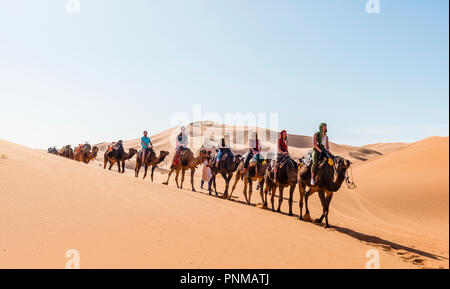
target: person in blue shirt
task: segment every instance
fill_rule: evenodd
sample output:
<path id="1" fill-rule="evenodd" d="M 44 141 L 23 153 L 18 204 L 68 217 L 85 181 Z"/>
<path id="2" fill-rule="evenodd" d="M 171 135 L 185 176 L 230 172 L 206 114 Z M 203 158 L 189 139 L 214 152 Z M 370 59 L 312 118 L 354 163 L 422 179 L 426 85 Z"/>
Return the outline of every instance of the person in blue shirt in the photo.
<path id="1" fill-rule="evenodd" d="M 145 131 L 143 133 L 144 136 L 141 139 L 141 144 L 142 148 L 141 152 L 142 150 L 144 154 L 144 161 L 146 156 L 146 155 L 149 150 L 153 149 L 153 145 L 149 137 L 148 138 L 148 133 L 149 132 Z"/>

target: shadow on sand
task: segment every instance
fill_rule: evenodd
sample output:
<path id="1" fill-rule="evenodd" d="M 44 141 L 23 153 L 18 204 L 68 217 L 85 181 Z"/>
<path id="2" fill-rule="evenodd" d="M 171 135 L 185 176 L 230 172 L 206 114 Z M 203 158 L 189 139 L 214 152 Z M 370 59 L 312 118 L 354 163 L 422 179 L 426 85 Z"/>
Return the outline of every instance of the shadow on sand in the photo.
<path id="1" fill-rule="evenodd" d="M 335 226 L 330 224 L 331 228 L 330 229 L 349 236 L 363 242 L 369 243 L 375 246 L 381 246 L 384 250 L 389 251 L 398 255 L 404 260 L 416 265 L 422 265 L 422 260 L 413 256 L 403 256 L 404 254 L 400 252 L 395 252 L 394 250 L 402 251 L 439 261 L 448 260 L 448 258 L 410 247 L 403 245 L 372 235 L 365 234 L 345 227 Z M 248 205 L 244 200 L 240 200 L 238 196 L 233 196 L 230 201 L 244 205 Z M 290 217 L 300 218 L 298 214 L 294 214 L 291 216 L 286 212 L 281 211 L 279 214 Z M 262 207 L 253 203 L 249 206 L 258 207 L 272 212 L 272 207 Z M 196 192 L 209 196 L 209 191 L 203 188 Z M 222 199 L 223 194 L 218 192 L 219 196 L 216 196 L 213 190 L 211 197 Z M 310 223 L 324 228 L 324 223 L 317 223 L 313 221 Z M 287 201 L 290 199 L 284 197 L 283 199 Z M 277 207 L 278 202 L 275 202 L 275 207 Z M 268 196 L 269 206 L 270 206 L 270 200 Z M 275 198 L 279 198 L 277 194 Z M 292 203 L 299 203 L 295 201 Z"/>

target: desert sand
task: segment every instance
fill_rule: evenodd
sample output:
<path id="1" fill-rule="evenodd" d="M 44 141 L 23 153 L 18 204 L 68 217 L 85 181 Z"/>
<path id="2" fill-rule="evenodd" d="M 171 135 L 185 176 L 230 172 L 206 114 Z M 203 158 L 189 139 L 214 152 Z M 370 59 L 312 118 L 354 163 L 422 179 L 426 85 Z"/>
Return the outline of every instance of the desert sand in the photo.
<path id="1" fill-rule="evenodd" d="M 287 200 L 283 202 L 282 214 L 259 208 L 259 192 L 253 192 L 251 207 L 243 203 L 242 186 L 238 187 L 231 202 L 207 194 L 206 190 L 200 190 L 200 181 L 196 175 L 196 192 L 186 189 L 177 189 L 172 178 L 168 187 L 161 184 L 166 178 L 165 169 L 158 170 L 153 183 L 148 179 L 134 178 L 134 172 L 128 168 L 125 174 L 104 170 L 100 153 L 97 161 L 87 165 L 5 141 L 0 141 L 0 251 L 0 268 L 64 268 L 67 261 L 65 254 L 68 249 L 78 249 L 82 268 L 365 268 L 368 259 L 365 255 L 368 250 L 375 249 L 380 253 L 380 268 L 449 268 L 449 139 L 434 137 L 411 144 L 377 144 L 358 148 L 332 144 L 332 151 L 353 160 L 353 175 L 358 188 L 349 191 L 345 186 L 335 194 L 330 211 L 330 228 L 298 220 L 298 191 L 295 192 L 294 217 L 287 216 Z M 293 154 L 299 158 L 310 146 L 310 137 L 290 136 Z M 151 137 L 157 150 L 166 149 L 171 151 L 166 167 L 174 154 L 166 138 L 171 134 L 170 130 Z M 321 215 L 320 203 L 316 194 L 311 198 L 310 209 L 313 218 Z M 125 141 L 125 148 L 138 146 L 138 140 Z M 220 192 L 224 183 L 218 182 Z M 131 160 L 126 167 L 134 166 Z M 100 144 L 103 151 L 107 144 Z"/>

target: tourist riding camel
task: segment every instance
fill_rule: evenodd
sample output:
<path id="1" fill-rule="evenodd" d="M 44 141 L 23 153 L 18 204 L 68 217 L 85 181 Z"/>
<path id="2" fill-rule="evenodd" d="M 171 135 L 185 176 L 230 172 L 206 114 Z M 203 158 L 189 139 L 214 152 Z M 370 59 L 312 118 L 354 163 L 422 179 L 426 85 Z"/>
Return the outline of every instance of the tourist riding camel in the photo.
<path id="1" fill-rule="evenodd" d="M 247 204 L 251 204 L 251 198 L 253 190 L 253 181 L 256 181 L 258 185 L 257 190 L 259 189 L 262 202 L 263 206 L 267 207 L 267 194 L 265 199 L 263 192 L 264 183 L 264 179 L 265 173 L 271 161 L 271 157 L 268 155 L 266 159 L 260 157 L 256 158 L 252 158 L 252 160 L 248 166 L 245 170 L 245 165 L 246 157 L 242 158 L 237 169 L 234 183 L 230 194 L 228 199 L 231 199 L 233 193 L 239 180 L 242 179 L 244 182 L 244 186 L 243 193 Z M 249 189 L 247 197 L 247 188 Z"/>
<path id="2" fill-rule="evenodd" d="M 124 151 L 122 139 L 117 142 L 114 142 L 109 145 L 107 150 L 105 151 L 104 158 L 104 169 L 105 169 L 108 162 L 109 162 L 109 169 L 110 171 L 113 166 L 117 161 L 118 168 L 118 172 L 120 173 L 124 173 L 125 169 L 125 161 L 131 159 L 137 152 L 137 150 L 133 148 L 130 148 L 128 153 Z"/>
<path id="3" fill-rule="evenodd" d="M 277 143 L 277 156 L 276 161 L 272 161 L 266 171 L 264 180 L 266 186 L 264 190 L 265 195 L 265 200 L 267 200 L 267 194 L 270 189 L 271 193 L 271 202 L 273 212 L 274 210 L 274 200 L 276 189 L 277 187 L 279 190 L 279 200 L 277 212 L 281 212 L 281 205 L 283 201 L 283 191 L 285 187 L 290 187 L 289 198 L 289 215 L 292 215 L 293 194 L 297 183 L 297 170 L 298 166 L 296 162 L 289 156 L 287 134 L 286 130 L 282 130 Z"/>
<path id="4" fill-rule="evenodd" d="M 190 175 L 191 173 L 190 180 L 192 189 L 195 193 L 194 182 L 194 174 L 197 166 L 203 162 L 209 155 L 206 150 L 201 150 L 195 158 L 193 152 L 189 148 L 185 148 L 180 152 L 178 161 L 174 164 L 172 166 L 169 172 L 168 176 L 167 181 L 162 184 L 168 185 L 169 180 L 172 173 L 176 170 L 176 175 L 175 180 L 178 188 L 182 188 L 184 180 L 186 170 L 190 170 Z M 181 184 L 178 183 L 178 177 L 181 170 L 182 173 Z"/>
<path id="5" fill-rule="evenodd" d="M 312 161 L 313 161 L 311 169 L 311 185 L 315 185 L 315 173 L 319 159 L 322 159 L 327 156 L 327 153 L 329 156 L 329 140 L 327 134 L 327 127 L 326 123 L 321 123 L 319 126 L 319 131 L 316 132 L 313 137 L 313 144 Z"/>
<path id="6" fill-rule="evenodd" d="M 222 157 L 225 153 L 228 156 L 232 156 L 233 158 L 233 162 L 235 161 L 234 159 L 234 155 L 230 149 L 231 145 L 230 139 L 230 135 L 227 131 L 222 139 L 221 137 L 221 139 L 218 146 L 218 153 L 215 159 L 218 160 L 214 162 L 214 166 L 217 168 L 219 165 L 221 161 L 225 161 L 229 159 L 223 160 Z"/>
<path id="7" fill-rule="evenodd" d="M 229 147 L 227 147 L 224 139 L 222 139 L 222 155 L 220 155 L 220 150 L 216 157 L 212 157 L 209 164 L 212 173 L 211 182 L 214 187 L 215 195 L 218 196 L 216 185 L 216 178 L 217 174 L 221 174 L 225 181 L 225 188 L 223 196 L 224 200 L 228 198 L 228 193 L 229 185 L 230 181 L 240 162 L 242 156 L 238 155 L 234 156 L 234 155 Z M 209 188 L 209 195 L 211 195 L 212 185 Z"/>
<path id="8" fill-rule="evenodd" d="M 334 157 L 328 156 L 318 159 L 317 164 L 317 169 L 315 175 L 315 185 L 311 184 L 312 161 L 307 162 L 307 156 L 306 156 L 300 160 L 300 167 L 298 171 L 298 178 L 300 197 L 299 203 L 300 211 L 299 220 L 311 221 L 308 205 L 308 198 L 317 191 L 323 208 L 322 216 L 314 221 L 321 223 L 325 217 L 325 228 L 329 228 L 328 217 L 330 203 L 334 192 L 337 192 L 340 188 L 343 182 L 347 180 L 346 171 L 351 165 L 350 161 L 338 156 Z M 302 216 L 303 200 L 304 198 L 306 211 L 304 216 Z M 310 187 L 308 191 L 306 191 L 306 187 Z"/>
<path id="9" fill-rule="evenodd" d="M 74 151 L 71 146 L 72 145 L 65 145 L 67 146 L 63 146 L 58 153 L 59 156 L 62 156 L 73 160 L 74 158 Z"/>
<path id="10" fill-rule="evenodd" d="M 171 168 L 176 166 L 178 165 L 181 153 L 185 151 L 188 147 L 189 139 L 187 134 L 186 133 L 186 129 L 183 125 L 180 130 L 181 130 L 179 134 L 177 135 L 176 140 L 176 149 Z"/>
<path id="11" fill-rule="evenodd" d="M 290 187 L 289 196 L 289 215 L 292 216 L 293 193 L 297 184 L 297 176 L 298 164 L 288 155 L 284 155 L 284 157 L 280 159 L 276 162 L 272 161 L 269 165 L 265 172 L 265 179 L 264 177 L 265 186 L 264 191 L 265 195 L 265 199 L 267 202 L 267 194 L 270 189 L 271 193 L 271 199 L 272 211 L 274 211 L 274 198 L 277 187 L 279 191 L 277 212 L 281 212 L 281 206 L 284 199 L 283 192 L 286 187 Z M 276 164 L 277 174 L 274 167 L 275 166 Z"/>
<path id="12" fill-rule="evenodd" d="M 258 136 L 256 132 L 251 133 L 251 137 L 248 142 L 249 150 L 245 158 L 245 161 L 243 171 L 244 175 L 248 168 L 251 160 L 255 162 L 255 163 L 259 160 L 260 156 L 261 147 L 260 142 L 258 138 Z"/>
<path id="13" fill-rule="evenodd" d="M 148 132 L 146 131 L 143 132 L 143 137 L 141 137 L 141 149 L 139 152 L 139 154 L 143 153 L 143 159 L 146 159 L 147 154 L 149 154 L 153 149 L 153 145 L 150 138 L 148 136 Z"/>
<path id="14" fill-rule="evenodd" d="M 143 180 L 146 177 L 148 168 L 152 166 L 151 173 L 151 181 L 153 182 L 154 171 L 158 164 L 164 161 L 164 160 L 169 154 L 169 152 L 164 150 L 160 151 L 160 153 L 158 157 L 153 149 L 154 148 L 150 148 L 148 153 L 147 154 L 144 148 L 138 153 L 136 160 L 135 175 L 136 179 L 137 178 L 139 174 L 140 169 L 144 163 L 144 173 Z"/>
<path id="15" fill-rule="evenodd" d="M 85 144 L 79 144 L 79 146 L 75 149 L 74 156 L 74 160 L 81 162 L 88 163 L 93 160 L 94 160 L 97 155 L 98 151 L 98 147 L 96 146 L 92 147 L 91 151 L 91 146 L 87 143 Z"/>
<path id="16" fill-rule="evenodd" d="M 275 162 L 273 166 L 275 176 L 274 179 L 277 180 L 278 166 L 279 168 L 280 163 L 284 161 L 288 156 L 289 158 L 288 145 L 287 132 L 286 130 L 282 130 L 279 135 L 279 137 L 277 143 L 277 157 Z"/>

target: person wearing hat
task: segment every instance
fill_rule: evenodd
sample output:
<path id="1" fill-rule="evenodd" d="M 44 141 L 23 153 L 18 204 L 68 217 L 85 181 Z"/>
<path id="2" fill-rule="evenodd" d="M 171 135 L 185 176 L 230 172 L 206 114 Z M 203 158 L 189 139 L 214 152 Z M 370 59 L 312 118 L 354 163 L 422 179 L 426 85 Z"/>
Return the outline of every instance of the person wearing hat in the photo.
<path id="1" fill-rule="evenodd" d="M 314 176 L 319 158 L 322 158 L 329 150 L 329 142 L 327 134 L 327 124 L 322 122 L 319 126 L 319 131 L 316 132 L 313 137 L 313 148 L 312 157 L 313 163 L 311 169 L 311 185 L 315 185 L 315 181 Z"/>
<path id="2" fill-rule="evenodd" d="M 177 165 L 179 157 L 183 149 L 187 148 L 188 147 L 188 143 L 189 141 L 188 136 L 185 131 L 186 131 L 186 129 L 183 125 L 180 130 L 181 130 L 179 134 L 177 135 L 176 140 L 176 152 L 174 157 L 172 166 L 173 166 Z"/>
<path id="3" fill-rule="evenodd" d="M 227 131 L 224 136 L 221 140 L 218 147 L 219 150 L 217 156 L 216 160 L 215 167 L 218 167 L 219 163 L 220 159 L 221 161 L 222 156 L 225 151 L 230 153 L 233 157 L 234 159 L 234 156 L 231 151 L 230 148 L 230 135 Z"/>
<path id="4" fill-rule="evenodd" d="M 259 160 L 259 156 L 261 149 L 260 140 L 259 142 L 258 136 L 256 132 L 252 132 L 251 137 L 248 142 L 249 150 L 249 151 L 245 160 L 244 165 L 244 173 L 248 168 L 251 160 L 254 159 Z"/>

